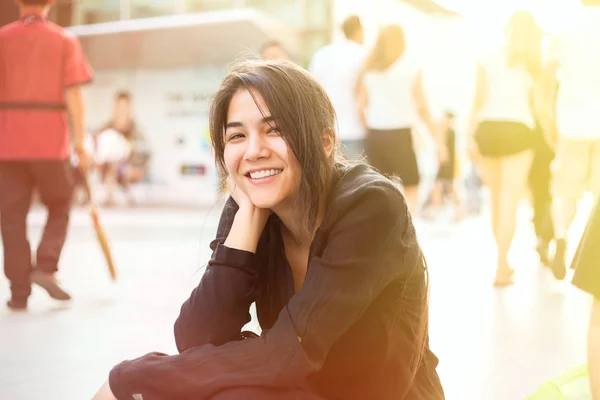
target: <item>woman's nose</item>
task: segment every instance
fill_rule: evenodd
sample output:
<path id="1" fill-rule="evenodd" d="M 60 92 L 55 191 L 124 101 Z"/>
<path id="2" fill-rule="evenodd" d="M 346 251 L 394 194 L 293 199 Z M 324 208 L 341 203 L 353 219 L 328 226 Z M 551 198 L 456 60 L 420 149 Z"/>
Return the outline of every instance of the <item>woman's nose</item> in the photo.
<path id="1" fill-rule="evenodd" d="M 248 145 L 246 149 L 245 155 L 245 159 L 250 160 L 259 158 L 264 157 L 266 150 L 265 143 L 263 139 L 260 135 L 251 135 L 248 141 Z"/>

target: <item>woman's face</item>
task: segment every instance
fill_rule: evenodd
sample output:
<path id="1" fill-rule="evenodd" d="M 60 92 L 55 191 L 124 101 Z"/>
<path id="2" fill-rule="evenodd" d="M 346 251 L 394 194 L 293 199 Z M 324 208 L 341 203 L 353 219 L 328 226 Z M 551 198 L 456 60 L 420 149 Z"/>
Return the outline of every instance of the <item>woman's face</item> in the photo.
<path id="1" fill-rule="evenodd" d="M 118 99 L 115 104 L 115 118 L 120 120 L 124 120 L 129 118 L 131 114 L 131 110 L 130 101 L 126 99 Z"/>
<path id="2" fill-rule="evenodd" d="M 273 209 L 293 197 L 298 187 L 300 179 L 300 168 L 297 160 L 288 145 L 279 132 L 267 106 L 259 92 L 253 89 L 253 93 L 260 108 L 256 104 L 251 94 L 245 89 L 240 89 L 233 96 L 229 105 L 225 133 L 224 161 L 229 174 L 256 207 Z M 264 111 L 264 117 L 260 110 Z"/>

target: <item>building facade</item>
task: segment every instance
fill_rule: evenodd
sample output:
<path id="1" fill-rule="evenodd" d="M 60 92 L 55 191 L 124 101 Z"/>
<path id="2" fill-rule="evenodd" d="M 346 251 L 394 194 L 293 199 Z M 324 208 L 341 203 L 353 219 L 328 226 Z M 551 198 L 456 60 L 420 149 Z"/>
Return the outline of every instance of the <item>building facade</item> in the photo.
<path id="1" fill-rule="evenodd" d="M 329 0 L 57 0 L 51 11 L 50 18 L 55 22 L 63 26 L 76 26 L 148 18 L 242 9 L 253 9 L 263 12 L 274 20 L 295 30 L 298 36 L 299 44 L 298 54 L 294 55 L 300 64 L 306 64 L 315 50 L 331 41 L 334 27 L 334 0 Z"/>

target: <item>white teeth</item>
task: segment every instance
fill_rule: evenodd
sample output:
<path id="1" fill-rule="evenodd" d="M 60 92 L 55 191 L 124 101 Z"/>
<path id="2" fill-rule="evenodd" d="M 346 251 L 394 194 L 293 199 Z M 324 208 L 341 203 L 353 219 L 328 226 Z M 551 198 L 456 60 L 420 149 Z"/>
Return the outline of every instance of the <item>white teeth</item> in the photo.
<path id="1" fill-rule="evenodd" d="M 253 179 L 259 179 L 278 174 L 283 170 L 280 169 L 270 169 L 272 170 L 267 170 L 255 171 L 250 173 L 250 177 Z"/>

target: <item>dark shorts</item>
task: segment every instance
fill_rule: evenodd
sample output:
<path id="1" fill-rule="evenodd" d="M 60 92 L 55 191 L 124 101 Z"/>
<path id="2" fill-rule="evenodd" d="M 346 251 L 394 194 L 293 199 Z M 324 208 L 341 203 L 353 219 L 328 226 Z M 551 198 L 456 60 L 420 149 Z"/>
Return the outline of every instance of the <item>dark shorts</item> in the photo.
<path id="1" fill-rule="evenodd" d="M 436 179 L 440 181 L 453 181 L 455 176 L 455 134 L 453 130 L 449 130 L 447 133 L 445 146 L 447 151 L 448 156 L 448 160 L 446 162 L 440 163 L 437 174 Z"/>
<path id="2" fill-rule="evenodd" d="M 402 128 L 404 129 L 382 130 L 369 129 L 366 141 L 366 152 L 369 163 L 383 175 L 399 177 L 405 187 L 417 186 L 420 182 L 420 177 L 417 160 L 413 145 L 412 132 L 410 128 Z"/>
<path id="3" fill-rule="evenodd" d="M 522 123 L 510 121 L 482 121 L 479 126 L 474 137 L 481 155 L 485 157 L 498 158 L 517 154 L 527 150 L 532 149 L 536 146 L 536 138 L 533 132 L 529 127 Z"/>

